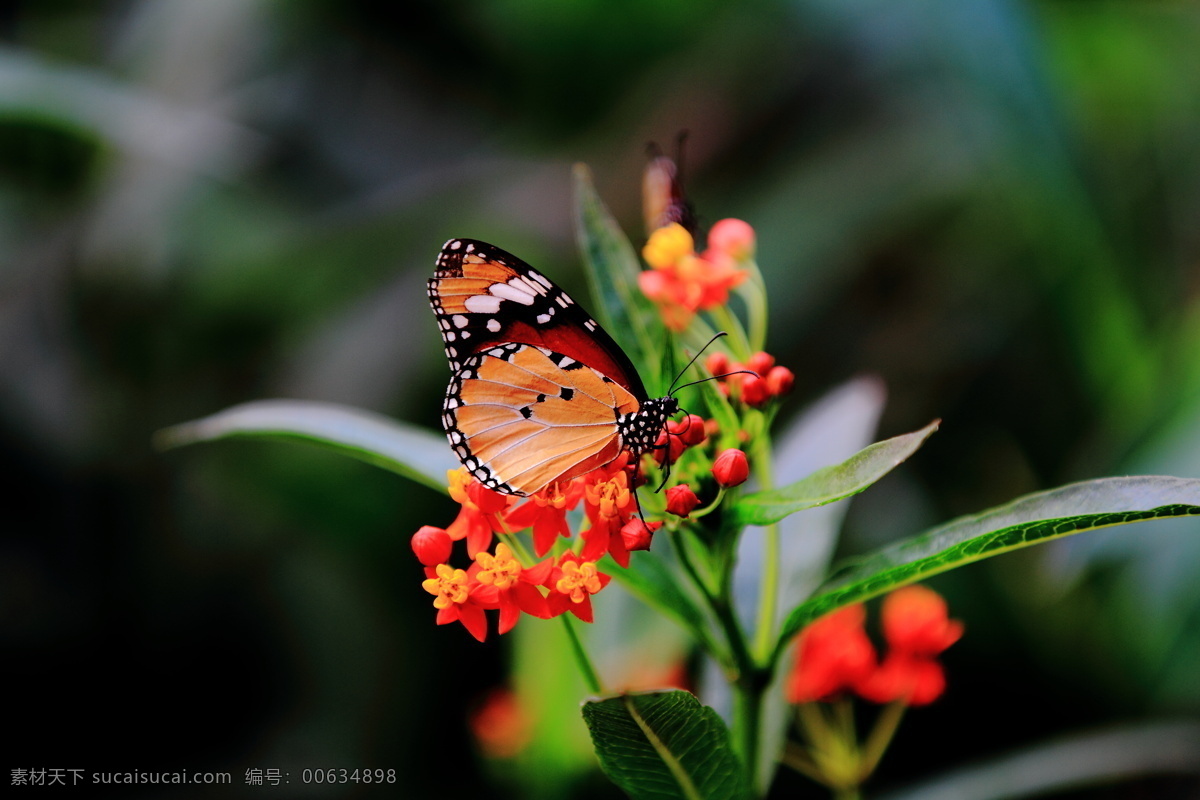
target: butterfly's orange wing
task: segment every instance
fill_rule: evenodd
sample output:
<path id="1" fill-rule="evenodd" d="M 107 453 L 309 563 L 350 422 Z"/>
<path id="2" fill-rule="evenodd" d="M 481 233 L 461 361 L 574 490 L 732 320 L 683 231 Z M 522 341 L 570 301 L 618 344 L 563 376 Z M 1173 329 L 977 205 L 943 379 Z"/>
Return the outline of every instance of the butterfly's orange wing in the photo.
<path id="1" fill-rule="evenodd" d="M 613 461 L 621 450 L 620 417 L 638 412 L 639 404 L 630 392 L 600 372 L 564 354 L 528 345 L 511 343 L 494 347 L 466 359 L 450 383 L 443 419 L 448 438 L 463 464 L 487 487 L 510 494 L 530 495 L 555 480 L 565 480 L 590 472 Z"/>
<path id="2" fill-rule="evenodd" d="M 444 245 L 427 288 L 453 374 L 447 393 L 442 420 L 452 447 L 466 468 L 485 486 L 508 494 L 532 494 L 553 481 L 573 478 L 611 463 L 625 447 L 637 454 L 651 448 L 677 405 L 673 398 L 648 399 L 639 375 L 625 353 L 582 307 L 551 281 L 513 255 L 479 240 L 452 239 Z"/>

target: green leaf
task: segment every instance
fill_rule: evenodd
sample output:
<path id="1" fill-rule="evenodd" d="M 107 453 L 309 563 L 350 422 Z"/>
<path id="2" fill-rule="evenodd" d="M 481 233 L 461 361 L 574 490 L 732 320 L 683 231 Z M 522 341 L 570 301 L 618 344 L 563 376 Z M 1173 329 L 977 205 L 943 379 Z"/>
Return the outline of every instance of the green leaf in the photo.
<path id="1" fill-rule="evenodd" d="M 654 305 L 642 294 L 637 282 L 642 269 L 636 251 L 597 193 L 586 165 L 577 164 L 574 169 L 576 234 L 588 277 L 590 289 L 598 305 L 597 316 L 604 329 L 609 332 L 639 369 L 644 380 L 657 381 L 662 372 L 661 326 Z"/>
<path id="2" fill-rule="evenodd" d="M 583 715 L 591 734 L 601 766 L 610 779 L 635 800 L 746 798 L 749 792 L 743 769 L 730 746 L 728 730 L 716 712 L 702 704 L 689 692 L 675 691 L 626 694 L 584 703 Z"/>
<path id="3" fill-rule="evenodd" d="M 1088 530 L 1148 520 L 1200 515 L 1200 480 L 1160 476 L 1139 476 L 1086 481 L 1023 497 L 1008 504 L 979 514 L 962 517 L 874 553 L 849 568 L 789 614 L 776 650 L 777 656 L 795 634 L 811 621 L 839 607 L 873 597 L 927 577 L 995 555 Z"/>
<path id="4" fill-rule="evenodd" d="M 740 426 L 740 422 L 728 398 L 722 394 L 718 388 L 716 381 L 705 381 L 692 387 L 700 393 L 710 414 L 718 422 L 718 428 L 724 436 L 735 437 Z"/>
<path id="5" fill-rule="evenodd" d="M 736 506 L 734 512 L 736 523 L 743 525 L 767 525 L 778 521 L 797 511 L 824 505 L 859 493 L 877 481 L 914 453 L 939 426 L 941 420 L 936 420 L 920 430 L 870 445 L 840 464 L 823 468 L 801 480 L 781 488 L 757 492 L 743 497 Z"/>
<path id="6" fill-rule="evenodd" d="M 240 437 L 299 440 L 333 449 L 376 466 L 382 467 L 441 491 L 446 492 L 446 470 L 456 468 L 457 463 L 443 436 L 426 429 L 402 423 L 374 413 L 334 404 L 310 401 L 264 400 L 238 405 L 204 418 L 161 430 L 155 436 L 155 444 L 162 449 L 223 438 Z"/>

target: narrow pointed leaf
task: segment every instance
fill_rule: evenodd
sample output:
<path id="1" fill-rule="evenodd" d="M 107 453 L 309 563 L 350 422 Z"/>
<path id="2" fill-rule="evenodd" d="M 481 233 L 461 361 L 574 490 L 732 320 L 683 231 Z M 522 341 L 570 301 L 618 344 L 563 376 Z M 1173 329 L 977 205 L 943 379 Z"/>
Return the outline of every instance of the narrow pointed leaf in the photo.
<path id="1" fill-rule="evenodd" d="M 161 430 L 155 435 L 155 445 L 164 449 L 182 445 L 233 437 L 299 440 L 329 448 L 366 462 L 392 471 L 441 491 L 446 491 L 446 470 L 455 468 L 457 464 L 443 436 L 430 430 L 399 422 L 378 414 L 330 403 L 287 400 L 265 400 L 238 405 L 204 418 Z"/>
<path id="2" fill-rule="evenodd" d="M 601 766 L 610 779 L 635 800 L 741 800 L 748 797 L 747 785 L 742 767 L 730 745 L 728 729 L 714 710 L 702 705 L 690 692 L 675 691 L 628 694 L 586 702 L 582 713 L 591 734 Z"/>
<path id="3" fill-rule="evenodd" d="M 743 525 L 767 525 L 778 521 L 797 511 L 824 505 L 859 493 L 877 481 L 913 454 L 938 427 L 941 420 L 935 420 L 920 430 L 870 445 L 840 464 L 823 468 L 803 479 L 782 488 L 761 491 L 743 497 L 734 509 L 736 523 Z"/>
<path id="4" fill-rule="evenodd" d="M 595 190 L 589 169 L 579 163 L 574 170 L 576 234 L 593 297 L 597 304 L 596 313 L 601 324 L 623 348 L 637 366 L 643 378 L 657 380 L 661 372 L 661 326 L 657 321 L 654 306 L 642 293 L 637 282 L 642 269 L 636 251 Z"/>
<path id="5" fill-rule="evenodd" d="M 965 516 L 876 552 L 852 565 L 787 616 L 776 652 L 780 653 L 792 636 L 813 620 L 841 606 L 873 597 L 941 572 L 999 554 L 1092 529 L 1132 523 L 1147 520 L 1200 515 L 1200 480 L 1161 476 L 1138 476 L 1087 481 L 1033 494 L 976 515 Z"/>

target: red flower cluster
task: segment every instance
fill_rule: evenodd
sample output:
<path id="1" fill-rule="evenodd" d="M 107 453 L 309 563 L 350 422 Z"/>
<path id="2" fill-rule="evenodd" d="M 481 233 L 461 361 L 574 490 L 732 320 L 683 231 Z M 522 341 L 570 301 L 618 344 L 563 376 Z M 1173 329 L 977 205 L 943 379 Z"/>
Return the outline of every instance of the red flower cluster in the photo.
<path id="1" fill-rule="evenodd" d="M 748 224 L 737 220 L 722 220 L 713 227 L 709 237 L 710 247 L 702 254 L 697 254 L 692 236 L 681 224 L 671 223 L 654 231 L 643 249 L 643 256 L 652 269 L 639 274 L 639 285 L 646 297 L 659 306 L 665 325 L 676 332 L 686 329 L 697 312 L 714 308 L 727 302 L 730 290 L 744 282 L 749 275 L 741 264 L 753 255 L 754 233 Z"/>
<path id="2" fill-rule="evenodd" d="M 941 695 L 945 688 L 944 670 L 935 657 L 960 638 L 963 631 L 962 623 L 948 618 L 945 601 L 934 591 L 922 586 L 909 586 L 893 592 L 884 600 L 882 612 L 883 633 L 891 649 L 881 663 L 877 662 L 875 650 L 864 630 L 865 610 L 861 604 L 851 605 L 822 617 L 802 631 L 798 640 L 795 665 L 787 680 L 786 693 L 789 702 L 802 703 L 826 699 L 848 691 L 878 704 L 899 701 L 912 706 L 926 705 Z"/>
<path id="3" fill-rule="evenodd" d="M 761 407 L 774 398 L 790 392 L 795 380 L 793 372 L 789 369 L 775 364 L 774 357 L 764 352 L 757 352 L 744 364 L 731 361 L 725 353 L 718 351 L 707 357 L 705 364 L 710 373 L 715 376 L 733 373 L 722 379 L 719 386 L 724 395 L 753 407 Z M 746 371 L 755 373 L 747 376 Z"/>
<path id="4" fill-rule="evenodd" d="M 459 621 L 481 642 L 486 636 L 486 610 L 499 610 L 499 633 L 506 633 L 518 622 L 521 612 L 546 619 L 569 611 L 584 621 L 592 622 L 591 596 L 608 584 L 609 576 L 599 572 L 595 563 L 607 553 L 622 566 L 628 566 L 630 550 L 649 549 L 652 533 L 661 523 L 646 524 L 638 517 L 626 458 L 620 458 L 606 467 L 562 484 L 555 482 L 518 505 L 518 498 L 488 490 L 461 468 L 448 472 L 450 496 L 462 505 L 457 519 L 446 529 L 423 525 L 412 538 L 412 549 L 426 569 L 422 587 L 434 596 L 438 625 Z M 581 532 L 582 549 L 579 555 L 570 550 L 532 565 L 523 564 L 503 541 L 491 551 L 494 536 L 532 528 L 535 555 L 540 558 L 550 551 L 559 537 L 572 535 L 566 516 L 582 502 L 590 525 Z M 473 564 L 466 570 L 449 565 L 455 541 L 464 540 Z"/>

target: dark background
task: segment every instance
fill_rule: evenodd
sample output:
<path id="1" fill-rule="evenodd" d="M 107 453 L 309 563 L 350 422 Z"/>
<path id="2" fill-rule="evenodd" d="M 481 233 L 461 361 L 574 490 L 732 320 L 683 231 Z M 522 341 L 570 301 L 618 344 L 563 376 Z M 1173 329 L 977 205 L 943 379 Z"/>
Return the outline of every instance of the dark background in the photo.
<path id="1" fill-rule="evenodd" d="M 639 183 L 646 145 L 689 130 L 685 179 L 703 226 L 732 215 L 754 224 L 772 303 L 771 351 L 798 376 L 785 417 L 853 375 L 879 374 L 890 392 L 879 435 L 893 436 L 943 417 L 942 431 L 905 467 L 853 502 L 842 549 L 850 554 L 945 519 L 1069 481 L 1124 473 L 1200 474 L 1200 10 L 1187 2 L 780 0 L 741 2 L 507 0 L 390 4 L 262 0 L 40 1 L 0 5 L 0 461 L 6 518 L 0 550 L 0 617 L 9 768 L 231 771 L 238 789 L 120 790 L 113 796 L 299 796 L 240 786 L 246 768 L 394 767 L 403 797 L 523 796 L 540 779 L 546 796 L 618 796 L 596 773 L 563 766 L 560 779 L 482 760 L 469 737 L 465 714 L 488 688 L 504 683 L 512 652 L 505 642 L 474 643 L 457 625 L 437 629 L 406 541 L 418 525 L 451 520 L 450 501 L 375 468 L 299 445 L 237 442 L 155 453 L 153 431 L 254 398 L 287 397 L 342 402 L 435 427 L 447 371 L 423 289 L 439 245 L 452 235 L 485 239 L 517 253 L 584 297 L 570 218 L 570 164 L 588 162 L 604 199 L 640 246 Z M 969 632 L 946 656 L 951 691 L 937 706 L 910 714 L 875 784 L 891 787 L 1066 732 L 1200 714 L 1200 531 L 1193 521 L 1099 532 L 968 568 L 934 581 Z M 1057 796 L 1074 798 L 1196 797 L 1194 779 L 1161 775 Z M 823 796 L 796 776 L 777 784 L 778 796 Z M 365 788 L 306 788 L 311 796 L 362 796 Z"/>

